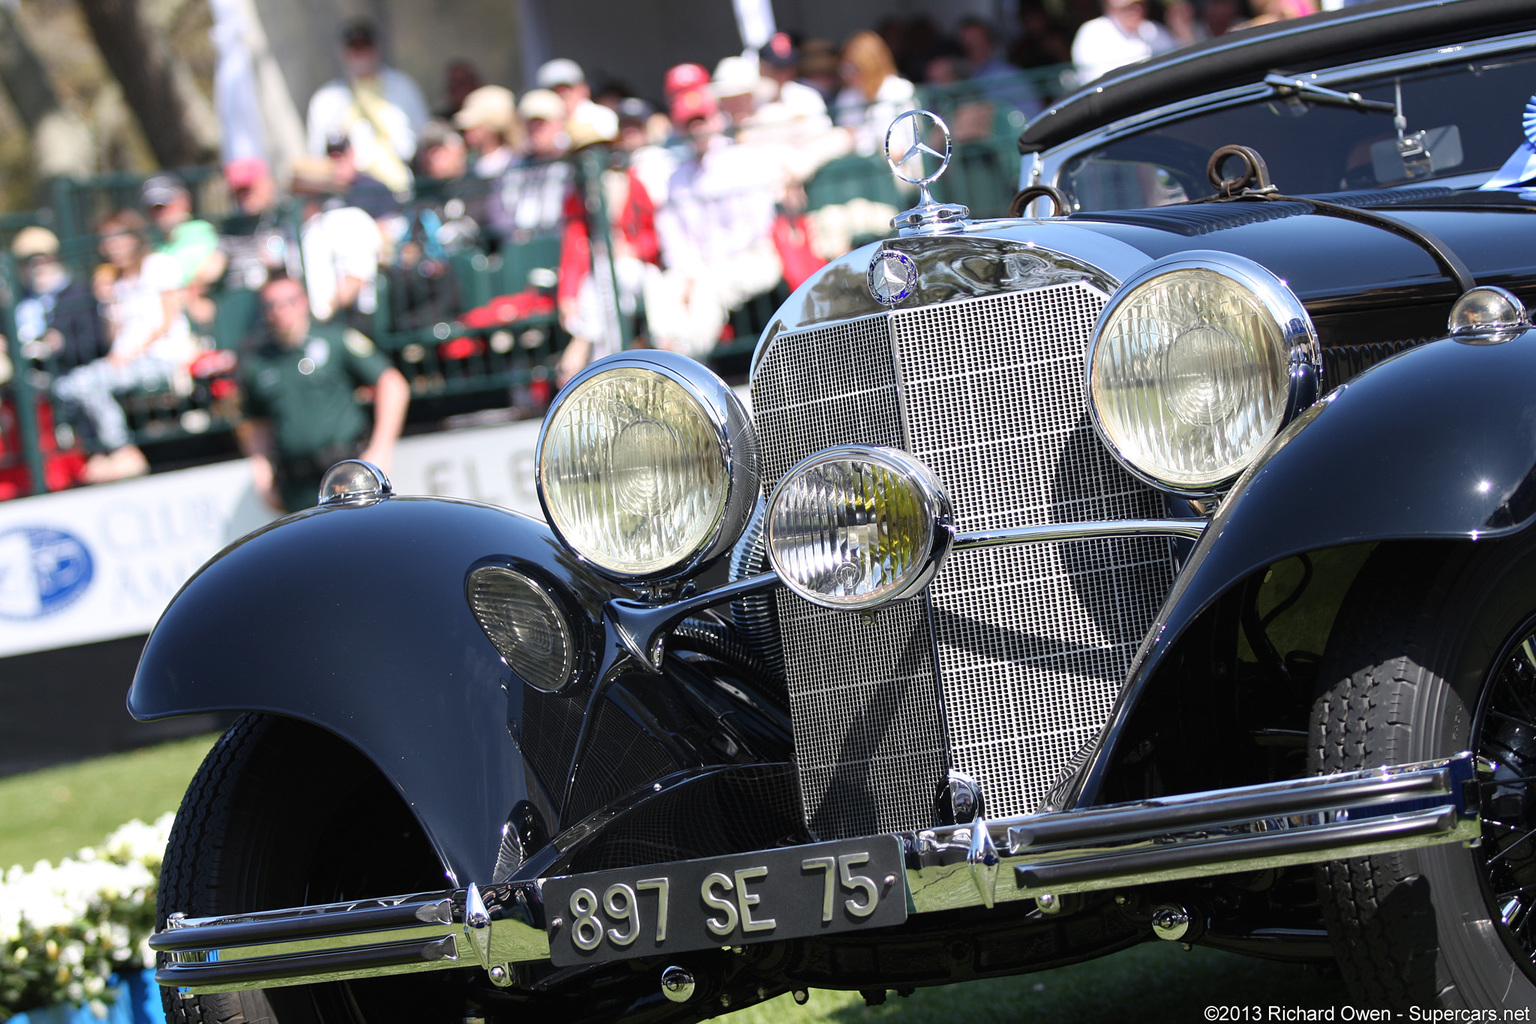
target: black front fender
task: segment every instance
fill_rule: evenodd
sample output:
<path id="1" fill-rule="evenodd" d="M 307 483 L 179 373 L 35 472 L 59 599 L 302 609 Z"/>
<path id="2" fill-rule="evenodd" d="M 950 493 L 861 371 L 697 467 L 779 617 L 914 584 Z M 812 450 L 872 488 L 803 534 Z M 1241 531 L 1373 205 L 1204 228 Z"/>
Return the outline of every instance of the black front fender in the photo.
<path id="1" fill-rule="evenodd" d="M 1521 533 L 1536 519 L 1536 329 L 1497 343 L 1444 339 L 1404 352 L 1332 391 L 1289 426 L 1236 484 L 1188 560 L 1133 664 L 1097 750 L 1067 796 L 1082 807 L 1096 802 L 1125 724 L 1178 639 L 1221 595 L 1259 569 L 1290 556 L 1348 544 L 1402 540 L 1457 539 L 1482 542 Z"/>
<path id="2" fill-rule="evenodd" d="M 475 564 L 491 557 L 520 563 L 561 584 L 569 605 L 600 630 L 601 603 L 618 593 L 565 551 L 544 523 L 493 507 L 443 499 L 395 497 L 368 506 L 318 508 L 281 521 L 234 543 L 197 572 L 170 604 L 148 640 L 128 698 L 129 711 L 140 720 L 207 711 L 261 711 L 303 719 L 338 735 L 370 758 L 403 795 L 456 884 L 493 878 L 503 826 L 526 801 L 544 805 L 551 823 L 559 818 L 558 797 L 540 793 L 517 735 L 526 718 L 526 691 L 481 630 L 465 599 L 466 575 Z"/>

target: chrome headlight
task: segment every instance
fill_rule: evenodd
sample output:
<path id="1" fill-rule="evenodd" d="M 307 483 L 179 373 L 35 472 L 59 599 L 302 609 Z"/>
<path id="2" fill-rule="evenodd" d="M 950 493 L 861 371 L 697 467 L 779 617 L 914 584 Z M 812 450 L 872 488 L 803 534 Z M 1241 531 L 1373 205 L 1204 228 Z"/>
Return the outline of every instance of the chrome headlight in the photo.
<path id="1" fill-rule="evenodd" d="M 563 542 L 606 574 L 623 579 L 662 579 L 689 572 L 726 552 L 743 531 L 760 489 L 758 447 L 748 414 L 732 389 L 702 365 L 673 353 L 652 351 L 614 355 L 594 363 L 560 392 L 547 415 L 538 441 L 537 484 L 541 505 Z"/>
<path id="2" fill-rule="evenodd" d="M 855 446 L 825 450 L 802 461 L 785 474 L 768 501 L 766 521 L 767 554 L 785 586 L 814 604 L 841 609 L 869 608 L 918 593 L 932 579 L 950 548 L 952 515 L 949 499 L 933 472 L 906 453 L 892 449 Z"/>
<path id="3" fill-rule="evenodd" d="M 1316 399 L 1322 377 L 1316 331 L 1300 302 L 1281 279 L 1255 262 L 1226 252 L 1187 252 L 1157 261 L 1127 280 L 1099 317 L 1088 355 L 1089 394 L 1095 424 L 1112 451 L 1138 476 L 1165 490 L 1192 496 L 1208 494 L 1238 476 L 1291 418 Z"/>

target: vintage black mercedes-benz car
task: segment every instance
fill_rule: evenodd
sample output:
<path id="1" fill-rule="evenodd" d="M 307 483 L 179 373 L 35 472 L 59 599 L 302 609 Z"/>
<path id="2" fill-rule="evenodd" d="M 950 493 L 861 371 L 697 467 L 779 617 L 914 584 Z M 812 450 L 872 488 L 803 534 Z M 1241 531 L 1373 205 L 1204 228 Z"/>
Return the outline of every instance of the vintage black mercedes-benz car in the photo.
<path id="1" fill-rule="evenodd" d="M 1536 1001 L 1536 335 L 1524 306 L 1536 296 L 1536 16 L 1527 0 L 1375 4 L 1251 33 L 1109 77 L 1049 111 L 1025 130 L 1027 218 L 980 222 L 926 194 L 947 141 L 936 117 L 915 111 L 917 152 L 892 154 L 922 192 L 891 238 L 853 252 L 812 277 L 775 315 L 754 356 L 750 410 L 703 366 L 663 352 L 631 351 L 596 363 L 561 392 L 542 427 L 537 475 L 547 522 L 468 502 L 397 496 L 372 466 L 342 462 L 327 478 L 319 505 L 237 542 L 190 579 L 150 637 L 129 701 L 136 716 L 245 711 L 208 757 L 179 813 L 162 877 L 159 975 L 174 1020 L 696 1020 L 807 987 L 893 990 L 1058 966 L 1160 938 L 1297 961 L 1338 961 L 1365 1006 L 1517 1010 Z"/>

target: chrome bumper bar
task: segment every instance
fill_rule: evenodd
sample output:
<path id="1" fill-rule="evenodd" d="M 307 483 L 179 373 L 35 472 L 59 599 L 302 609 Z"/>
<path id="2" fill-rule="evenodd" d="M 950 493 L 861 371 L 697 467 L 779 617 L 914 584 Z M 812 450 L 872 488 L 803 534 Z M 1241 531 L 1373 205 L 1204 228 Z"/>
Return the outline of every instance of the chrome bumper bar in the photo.
<path id="1" fill-rule="evenodd" d="M 1165 798 L 1081 811 L 1054 812 L 903 834 L 909 907 L 914 914 L 1030 899 L 1051 907 L 1048 897 L 1385 853 L 1428 845 L 1473 841 L 1481 835 L 1471 755 L 1446 760 Z M 279 986 L 459 967 L 483 967 L 497 984 L 512 984 L 510 964 L 547 959 L 549 952 L 539 882 L 529 880 L 437 893 L 201 919 L 174 915 L 149 944 L 169 957 L 156 973 L 158 983 L 198 993 Z"/>

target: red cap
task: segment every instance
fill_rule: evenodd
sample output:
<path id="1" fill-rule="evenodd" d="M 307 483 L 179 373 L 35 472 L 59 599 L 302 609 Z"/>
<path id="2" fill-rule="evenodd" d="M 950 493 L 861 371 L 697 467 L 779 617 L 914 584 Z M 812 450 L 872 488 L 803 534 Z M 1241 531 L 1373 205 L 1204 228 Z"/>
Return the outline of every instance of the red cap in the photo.
<path id="1" fill-rule="evenodd" d="M 664 90 L 669 99 L 683 92 L 707 86 L 711 80 L 709 72 L 703 66 L 696 63 L 686 63 L 675 66 L 667 71 L 664 81 Z"/>
<path id="2" fill-rule="evenodd" d="M 684 127 L 691 121 L 698 118 L 707 118 L 715 115 L 718 111 L 718 105 L 714 97 L 707 88 L 694 88 L 679 93 L 672 98 L 671 109 L 671 119 L 678 128 Z"/>
<path id="3" fill-rule="evenodd" d="M 267 177 L 269 172 L 266 162 L 261 157 L 249 156 L 230 160 L 224 166 L 224 175 L 227 185 L 232 189 L 248 187 Z"/>

